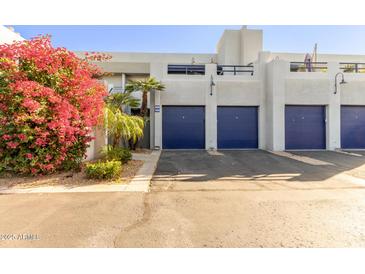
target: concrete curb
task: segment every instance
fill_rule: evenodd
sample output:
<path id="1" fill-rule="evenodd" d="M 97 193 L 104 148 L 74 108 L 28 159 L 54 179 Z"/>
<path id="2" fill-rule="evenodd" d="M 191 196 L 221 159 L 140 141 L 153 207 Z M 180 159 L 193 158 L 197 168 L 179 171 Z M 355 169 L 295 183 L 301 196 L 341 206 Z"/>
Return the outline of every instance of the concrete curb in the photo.
<path id="1" fill-rule="evenodd" d="M 37 193 L 71 193 L 94 192 L 148 192 L 150 187 L 150 183 L 156 168 L 161 152 L 156 150 L 149 154 L 139 155 L 141 154 L 133 154 L 133 159 L 138 160 L 143 160 L 144 163 L 130 183 L 126 185 L 110 185 L 102 184 L 86 186 L 75 186 L 71 187 L 65 186 L 51 186 L 19 189 L 15 188 L 0 188 L 0 194 L 14 194 Z"/>
<path id="2" fill-rule="evenodd" d="M 157 166 L 161 153 L 161 151 L 159 150 L 154 150 L 151 154 L 143 155 L 139 154 L 135 154 L 133 155 L 133 159 L 138 160 L 143 160 L 144 162 L 143 166 L 141 167 L 135 176 L 130 182 L 127 186 L 127 189 L 124 191 L 137 191 L 148 192 L 150 187 L 150 183 Z"/>

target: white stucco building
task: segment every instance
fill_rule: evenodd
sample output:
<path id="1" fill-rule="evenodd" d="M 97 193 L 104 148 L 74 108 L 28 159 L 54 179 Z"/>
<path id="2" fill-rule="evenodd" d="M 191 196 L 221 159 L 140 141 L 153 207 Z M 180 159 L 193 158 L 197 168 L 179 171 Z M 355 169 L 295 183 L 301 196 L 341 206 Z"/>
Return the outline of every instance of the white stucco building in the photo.
<path id="1" fill-rule="evenodd" d="M 291 53 L 263 51 L 263 31 L 244 28 L 237 30 L 226 30 L 218 42 L 216 52 L 204 54 L 138 53 L 111 52 L 113 59 L 98 64 L 113 75 L 104 78 L 107 88 L 122 92 L 128 81 L 150 77 L 154 77 L 166 86 L 166 90 L 150 92 L 148 104 L 150 109 L 149 137 L 145 138 L 146 144 L 153 149 L 253 149 L 257 148 L 277 151 L 291 149 L 365 149 L 365 64 L 365 55 L 318 54 L 315 61 L 303 62 L 307 53 Z M 20 35 L 8 28 L 0 26 L 0 43 L 9 43 L 23 39 Z M 96 131 L 96 138 L 88 152 L 88 159 L 95 157 L 106 139 L 102 132 Z M 83 57 L 82 52 L 77 53 Z"/>
<path id="2" fill-rule="evenodd" d="M 305 53 L 294 54 L 290 53 L 263 51 L 263 31 L 244 28 L 237 30 L 226 30 L 218 43 L 217 52 L 210 54 L 123 53 L 119 52 L 108 53 L 114 57 L 109 61 L 99 64 L 107 71 L 115 75 L 105 78 L 109 88 L 119 87 L 121 91 L 128 80 L 153 76 L 167 86 L 165 91 L 151 93 L 149 99 L 151 121 L 150 126 L 150 148 L 155 149 L 252 149 L 257 148 L 277 151 L 289 149 L 322 149 L 333 150 L 342 148 L 351 149 L 365 148 L 365 68 L 365 56 L 355 55 L 318 54 L 317 62 L 304 63 Z M 335 85 L 335 77 L 337 73 L 337 89 Z M 346 83 L 341 83 L 343 75 Z"/>

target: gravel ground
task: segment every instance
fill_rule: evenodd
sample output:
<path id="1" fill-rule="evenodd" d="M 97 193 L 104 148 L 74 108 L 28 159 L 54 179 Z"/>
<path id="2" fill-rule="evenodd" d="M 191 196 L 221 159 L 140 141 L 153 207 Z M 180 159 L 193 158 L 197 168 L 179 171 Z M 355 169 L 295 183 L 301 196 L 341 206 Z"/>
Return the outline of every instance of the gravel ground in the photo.
<path id="1" fill-rule="evenodd" d="M 0 187 L 3 186 L 15 188 L 25 188 L 45 186 L 54 186 L 58 185 L 75 186 L 85 185 L 106 184 L 127 184 L 134 176 L 142 165 L 144 161 L 136 160 L 132 160 L 123 165 L 123 169 L 122 171 L 121 178 L 117 180 L 99 180 L 87 179 L 83 170 L 80 172 L 65 172 L 49 175 L 33 177 L 34 176 L 11 176 L 5 177 L 0 178 Z"/>

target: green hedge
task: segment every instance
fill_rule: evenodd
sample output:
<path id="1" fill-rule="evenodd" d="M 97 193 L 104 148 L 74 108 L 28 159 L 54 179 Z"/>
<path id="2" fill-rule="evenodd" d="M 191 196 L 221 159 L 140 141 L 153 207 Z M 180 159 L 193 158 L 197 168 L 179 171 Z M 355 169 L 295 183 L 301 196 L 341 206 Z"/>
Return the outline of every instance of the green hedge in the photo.
<path id="1" fill-rule="evenodd" d="M 118 148 L 113 148 L 110 146 L 108 147 L 104 147 L 102 152 L 103 156 L 106 160 L 113 160 L 120 161 L 124 164 L 131 160 L 132 158 L 132 154 L 129 149 L 125 148 L 117 147 Z"/>
<path id="2" fill-rule="evenodd" d="M 117 178 L 121 176 L 122 168 L 122 163 L 119 161 L 111 160 L 113 161 L 100 162 L 94 163 L 90 163 L 86 164 L 86 174 L 87 178 L 92 179 L 112 179 Z"/>

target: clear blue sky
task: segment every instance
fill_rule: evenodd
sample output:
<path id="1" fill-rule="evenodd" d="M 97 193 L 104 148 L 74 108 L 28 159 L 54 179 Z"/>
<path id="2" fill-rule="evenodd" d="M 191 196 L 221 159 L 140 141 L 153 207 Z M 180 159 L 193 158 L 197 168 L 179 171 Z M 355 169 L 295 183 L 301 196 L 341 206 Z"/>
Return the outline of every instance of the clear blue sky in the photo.
<path id="1" fill-rule="evenodd" d="M 24 38 L 30 38 L 42 34 L 51 34 L 54 46 L 63 46 L 71 50 L 102 51 L 156 52 L 180 52 L 203 53 L 214 53 L 216 45 L 225 28 L 238 29 L 241 26 L 14 26 L 16 31 L 20 33 Z M 290 52 L 312 52 L 313 46 L 317 41 L 319 53 L 365 54 L 365 26 L 248 26 L 248 28 L 259 28 L 264 30 L 264 50 Z"/>

